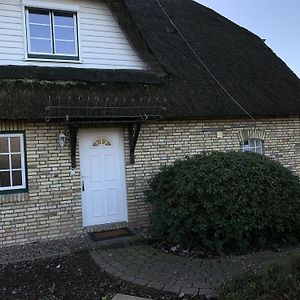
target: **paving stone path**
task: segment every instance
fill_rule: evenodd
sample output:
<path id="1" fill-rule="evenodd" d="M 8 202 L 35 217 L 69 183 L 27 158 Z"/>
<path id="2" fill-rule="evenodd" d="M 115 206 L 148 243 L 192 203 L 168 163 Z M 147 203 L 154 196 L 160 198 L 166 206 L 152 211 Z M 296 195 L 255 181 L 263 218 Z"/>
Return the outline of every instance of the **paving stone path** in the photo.
<path id="1" fill-rule="evenodd" d="M 287 250 L 280 252 L 266 251 L 248 255 L 217 259 L 206 259 L 182 257 L 164 253 L 155 249 L 150 245 L 138 244 L 132 245 L 122 245 L 114 246 L 104 249 L 96 249 L 91 252 L 94 259 L 101 268 L 110 274 L 121 279 L 140 285 L 179 294 L 198 295 L 204 295 L 209 298 L 214 296 L 218 287 L 222 281 L 228 279 L 244 270 L 248 268 L 259 267 L 285 259 L 292 250 Z"/>

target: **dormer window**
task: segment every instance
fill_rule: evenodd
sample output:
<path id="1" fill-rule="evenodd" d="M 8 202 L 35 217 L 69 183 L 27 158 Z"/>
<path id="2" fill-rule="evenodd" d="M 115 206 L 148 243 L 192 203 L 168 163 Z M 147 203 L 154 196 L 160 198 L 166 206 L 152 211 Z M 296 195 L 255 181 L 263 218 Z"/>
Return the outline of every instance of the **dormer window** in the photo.
<path id="1" fill-rule="evenodd" d="M 79 60 L 78 39 L 77 17 L 76 13 L 32 8 L 27 8 L 26 11 L 27 46 L 28 58 L 40 58 L 66 60 Z"/>

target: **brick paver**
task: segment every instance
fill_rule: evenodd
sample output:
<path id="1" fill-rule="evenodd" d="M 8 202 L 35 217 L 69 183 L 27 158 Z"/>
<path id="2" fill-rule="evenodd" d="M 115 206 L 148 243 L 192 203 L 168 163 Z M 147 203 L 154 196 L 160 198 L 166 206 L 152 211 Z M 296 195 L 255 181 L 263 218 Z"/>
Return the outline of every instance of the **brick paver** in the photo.
<path id="1" fill-rule="evenodd" d="M 270 251 L 260 252 L 254 254 L 217 259 L 206 259 L 183 257 L 167 254 L 153 248 L 151 245 L 138 244 L 134 245 L 113 246 L 109 249 L 98 249 L 91 252 L 94 259 L 101 268 L 112 275 L 121 279 L 140 285 L 154 288 L 165 291 L 172 292 L 177 294 L 202 295 L 209 297 L 213 297 L 221 282 L 249 268 L 257 268 L 273 262 L 285 259 L 292 250 L 286 250 L 279 253 Z"/>

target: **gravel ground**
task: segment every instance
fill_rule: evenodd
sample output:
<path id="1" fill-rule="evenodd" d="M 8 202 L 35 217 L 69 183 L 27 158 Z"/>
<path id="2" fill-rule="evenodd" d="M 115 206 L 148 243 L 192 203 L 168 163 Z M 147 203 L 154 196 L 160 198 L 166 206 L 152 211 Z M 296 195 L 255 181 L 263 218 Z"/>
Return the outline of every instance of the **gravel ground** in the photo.
<path id="1" fill-rule="evenodd" d="M 82 250 L 87 249 L 87 245 L 84 237 L 80 238 L 68 238 L 61 240 L 44 241 L 40 241 L 28 244 L 15 246 L 9 246 L 0 248 L 0 264 L 5 264 L 18 262 L 28 260 L 33 260 L 39 258 L 45 258 L 65 254 L 71 253 Z"/>

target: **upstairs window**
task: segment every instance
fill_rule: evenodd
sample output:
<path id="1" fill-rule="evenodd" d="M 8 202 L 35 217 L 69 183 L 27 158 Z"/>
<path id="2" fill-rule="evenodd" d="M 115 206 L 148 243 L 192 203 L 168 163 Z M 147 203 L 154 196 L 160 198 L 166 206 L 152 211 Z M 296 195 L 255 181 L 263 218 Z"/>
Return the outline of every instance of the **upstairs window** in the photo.
<path id="1" fill-rule="evenodd" d="M 25 159 L 24 136 L 22 133 L 0 133 L 0 194 L 2 192 L 20 190 L 26 190 L 27 185 L 26 182 L 26 168 Z"/>
<path id="2" fill-rule="evenodd" d="M 27 44 L 28 58 L 47 58 L 69 60 L 79 60 L 78 45 L 78 38 L 77 17 L 76 13 L 50 10 L 27 8 L 26 13 Z"/>
<path id="3" fill-rule="evenodd" d="M 263 154 L 263 141 L 259 139 L 250 138 L 250 139 L 244 141 L 242 145 L 242 151 L 244 152 L 248 151 L 257 153 L 262 154 Z"/>

